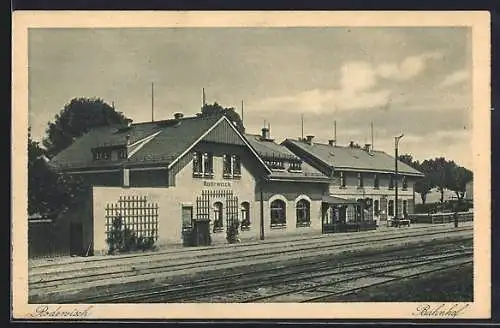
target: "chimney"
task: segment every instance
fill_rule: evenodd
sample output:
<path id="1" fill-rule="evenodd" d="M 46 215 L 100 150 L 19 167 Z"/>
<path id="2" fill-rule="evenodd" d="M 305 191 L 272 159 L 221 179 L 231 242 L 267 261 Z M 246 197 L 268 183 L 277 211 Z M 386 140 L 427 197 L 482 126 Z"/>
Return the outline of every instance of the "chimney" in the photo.
<path id="1" fill-rule="evenodd" d="M 367 143 L 364 145 L 364 150 L 368 152 L 371 152 L 371 144 Z"/>
<path id="2" fill-rule="evenodd" d="M 349 148 L 353 148 L 354 146 L 354 141 L 350 141 L 349 146 Z"/>
<path id="3" fill-rule="evenodd" d="M 332 139 L 328 140 L 329 147 L 330 146 L 332 147 L 335 146 L 335 139 Z"/>
<path id="4" fill-rule="evenodd" d="M 132 121 L 134 120 L 130 119 L 126 119 L 125 124 L 126 127 L 131 127 Z"/>
<path id="5" fill-rule="evenodd" d="M 183 118 L 183 113 L 179 112 L 175 113 L 174 114 L 174 118 L 177 120 L 179 120 Z"/>
<path id="6" fill-rule="evenodd" d="M 312 143 L 312 141 L 314 137 L 313 135 L 307 135 L 306 137 L 306 141 L 310 146 Z"/>
<path id="7" fill-rule="evenodd" d="M 270 137 L 269 128 L 265 127 L 262 128 L 262 133 L 261 138 L 264 140 L 268 140 Z"/>

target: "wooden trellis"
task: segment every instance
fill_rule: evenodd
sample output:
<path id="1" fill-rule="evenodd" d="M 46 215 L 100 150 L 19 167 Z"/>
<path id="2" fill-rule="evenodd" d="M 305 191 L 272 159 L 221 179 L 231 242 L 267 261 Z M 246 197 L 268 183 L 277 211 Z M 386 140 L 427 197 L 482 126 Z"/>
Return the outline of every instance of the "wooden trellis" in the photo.
<path id="1" fill-rule="evenodd" d="M 159 208 L 157 203 L 148 202 L 146 196 L 120 196 L 120 197 L 117 203 L 108 203 L 106 206 L 106 233 L 109 238 L 113 225 L 113 221 L 118 218 L 121 218 L 121 229 L 123 230 L 127 228 L 134 232 L 137 237 L 151 237 L 156 241 L 158 238 L 158 210 Z"/>
<path id="2" fill-rule="evenodd" d="M 202 221 L 207 221 L 211 219 L 210 214 L 212 210 L 212 200 L 215 198 L 222 198 L 224 206 L 223 212 L 225 216 L 226 225 L 226 229 L 235 221 L 233 220 L 238 220 L 239 206 L 238 197 L 233 195 L 233 192 L 230 190 L 203 190 L 201 196 L 198 196 L 196 200 L 196 215 L 195 220 Z"/>

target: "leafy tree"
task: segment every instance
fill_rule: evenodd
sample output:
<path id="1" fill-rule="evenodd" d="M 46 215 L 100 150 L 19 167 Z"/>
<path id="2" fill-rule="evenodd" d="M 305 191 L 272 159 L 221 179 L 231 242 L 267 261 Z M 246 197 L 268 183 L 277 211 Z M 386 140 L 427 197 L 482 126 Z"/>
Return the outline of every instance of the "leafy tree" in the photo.
<path id="1" fill-rule="evenodd" d="M 428 160 L 428 172 L 431 182 L 432 186 L 436 187 L 440 193 L 440 202 L 443 203 L 444 201 L 444 191 L 449 184 L 450 175 L 449 174 L 449 162 L 443 157 L 439 157 L 434 159 Z"/>
<path id="2" fill-rule="evenodd" d="M 51 157 L 58 153 L 72 144 L 74 140 L 96 127 L 114 124 L 124 123 L 127 118 L 122 113 L 118 112 L 112 107 L 99 98 L 75 98 L 68 102 L 64 107 L 55 117 L 54 122 L 49 122 L 46 132 L 48 136 L 43 140 L 43 144 L 47 150 L 46 154 Z"/>
<path id="3" fill-rule="evenodd" d="M 206 104 L 201 108 L 201 112 L 200 116 L 204 117 L 213 116 L 220 116 L 225 115 L 230 121 L 234 123 L 236 128 L 240 132 L 244 134 L 245 130 L 243 123 L 240 116 L 233 107 L 227 108 L 223 107 L 215 101 L 213 104 Z"/>
<path id="4" fill-rule="evenodd" d="M 464 167 L 456 165 L 454 162 L 449 162 L 448 171 L 448 177 L 447 189 L 454 191 L 456 195 L 458 200 L 462 200 L 464 198 L 466 185 L 469 181 L 471 181 L 473 177 L 473 172 Z"/>
<path id="5" fill-rule="evenodd" d="M 430 170 L 427 162 L 421 164 L 419 161 L 414 160 L 412 155 L 408 154 L 404 154 L 397 157 L 400 161 L 421 172 L 425 174 L 425 176 L 417 181 L 414 186 L 415 192 L 419 193 L 423 204 L 425 204 L 427 194 L 429 193 L 433 186 L 428 174 Z"/>

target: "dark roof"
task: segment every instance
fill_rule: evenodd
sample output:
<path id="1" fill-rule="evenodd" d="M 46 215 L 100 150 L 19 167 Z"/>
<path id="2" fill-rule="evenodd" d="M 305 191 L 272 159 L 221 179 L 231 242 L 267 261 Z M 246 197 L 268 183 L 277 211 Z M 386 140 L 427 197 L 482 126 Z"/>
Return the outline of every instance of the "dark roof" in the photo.
<path id="1" fill-rule="evenodd" d="M 128 128 L 121 129 L 118 125 L 97 128 L 77 139 L 72 145 L 55 156 L 50 162 L 53 167 L 60 169 L 76 169 L 119 167 L 125 163 L 163 163 L 167 164 L 174 160 L 222 117 L 216 116 L 209 117 L 186 117 L 178 121 L 172 120 L 159 121 L 133 124 Z M 91 149 L 106 146 L 126 146 L 126 135 L 130 136 L 130 144 L 129 151 L 138 150 L 128 159 L 109 161 L 94 161 Z M 142 146 L 140 141 L 156 134 L 159 133 Z"/>
<path id="2" fill-rule="evenodd" d="M 286 139 L 282 145 L 292 145 L 313 156 L 327 165 L 337 169 L 357 170 L 379 172 L 393 172 L 395 161 L 393 157 L 382 151 L 376 150 L 369 152 L 362 148 L 331 146 L 327 144 L 315 143 L 309 144 L 305 142 L 291 139 Z M 398 172 L 403 174 L 423 176 L 423 174 L 403 162 L 398 161 Z"/>
<path id="3" fill-rule="evenodd" d="M 297 156 L 287 148 L 285 146 L 278 144 L 271 140 L 262 140 L 260 135 L 250 134 L 245 134 L 245 137 L 261 158 L 280 158 L 287 161 L 293 160 L 302 162 L 302 172 L 272 171 L 268 177 L 274 179 L 296 180 L 317 181 L 328 181 L 328 177 L 327 177 L 319 171 L 310 165 L 304 162 Z"/>

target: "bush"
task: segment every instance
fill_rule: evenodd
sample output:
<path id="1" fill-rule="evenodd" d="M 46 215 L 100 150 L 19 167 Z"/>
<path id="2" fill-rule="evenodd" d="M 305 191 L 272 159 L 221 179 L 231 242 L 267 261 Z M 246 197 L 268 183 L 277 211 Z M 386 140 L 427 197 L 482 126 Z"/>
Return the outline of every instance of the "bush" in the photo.
<path id="1" fill-rule="evenodd" d="M 226 233 L 226 238 L 229 244 L 240 242 L 239 241 L 239 233 L 238 228 L 239 230 L 239 224 L 238 220 L 233 220 L 232 224 L 228 226 L 228 229 Z"/>
<path id="2" fill-rule="evenodd" d="M 119 216 L 113 219 L 112 228 L 109 236 L 106 241 L 108 244 L 108 253 L 113 254 L 119 252 L 129 252 L 138 250 L 142 250 L 142 251 L 155 249 L 154 241 L 155 243 L 154 237 L 137 237 L 136 233 L 132 230 L 125 226 L 124 226 L 122 230 L 122 218 Z"/>

